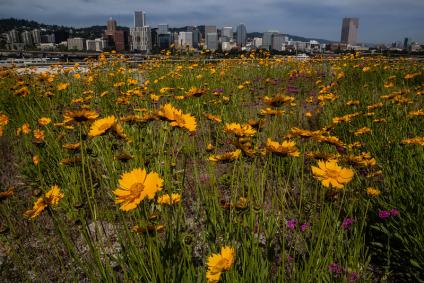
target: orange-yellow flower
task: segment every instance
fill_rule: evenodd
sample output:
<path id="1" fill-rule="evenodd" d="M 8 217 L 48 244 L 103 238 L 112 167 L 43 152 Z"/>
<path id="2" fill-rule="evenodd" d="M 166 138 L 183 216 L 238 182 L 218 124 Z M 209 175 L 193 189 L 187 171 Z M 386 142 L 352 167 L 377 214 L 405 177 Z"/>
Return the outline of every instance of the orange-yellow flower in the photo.
<path id="1" fill-rule="evenodd" d="M 224 130 L 226 131 L 224 132 L 235 134 L 235 135 L 240 137 L 243 136 L 252 136 L 256 134 L 256 130 L 252 128 L 253 127 L 248 124 L 246 124 L 242 125 L 237 123 L 232 123 L 228 124 L 225 124 Z"/>
<path id="2" fill-rule="evenodd" d="M 301 152 L 297 149 L 296 144 L 294 141 L 284 141 L 281 143 L 279 143 L 270 139 L 267 139 L 266 149 L 270 152 L 271 152 L 282 155 L 288 155 L 294 157 L 299 157 Z"/>
<path id="3" fill-rule="evenodd" d="M 177 193 L 172 193 L 171 195 L 167 194 L 160 196 L 157 201 L 158 204 L 163 204 L 172 205 L 180 202 L 181 198 L 181 195 Z"/>
<path id="4" fill-rule="evenodd" d="M 38 118 L 38 122 L 40 126 L 45 126 L 49 124 L 50 122 L 51 124 L 51 119 L 47 117 L 43 117 L 39 119 Z"/>
<path id="5" fill-rule="evenodd" d="M 153 199 L 156 193 L 161 190 L 163 185 L 163 181 L 160 177 L 156 172 L 147 173 L 145 169 L 137 168 L 128 173 L 124 173 L 121 177 L 119 181 L 119 186 L 121 186 L 112 192 L 116 195 L 115 203 L 121 205 L 120 209 L 124 211 L 128 211 L 136 208 L 141 201 L 146 198 Z"/>
<path id="6" fill-rule="evenodd" d="M 330 187 L 331 186 L 337 189 L 343 188 L 345 184 L 349 183 L 352 179 L 354 175 L 354 171 L 352 169 L 346 168 L 341 167 L 338 165 L 336 160 L 331 160 L 327 161 L 318 161 L 318 167 L 312 166 L 312 171 L 314 176 L 317 180 L 321 181 L 322 185 L 326 187 Z"/>
<path id="7" fill-rule="evenodd" d="M 108 117 L 96 120 L 91 126 L 88 134 L 90 137 L 94 137 L 99 136 L 104 134 L 115 125 L 116 121 L 114 116 L 108 116 Z"/>
<path id="8" fill-rule="evenodd" d="M 28 218 L 32 219 L 36 217 L 42 213 L 47 206 L 58 205 L 59 201 L 64 197 L 64 193 L 62 193 L 60 189 L 57 185 L 53 185 L 50 189 L 43 197 L 38 198 L 34 204 L 33 208 L 25 212 L 24 215 Z"/>
<path id="9" fill-rule="evenodd" d="M 206 275 L 208 282 L 218 282 L 220 278 L 222 272 L 227 271 L 234 265 L 235 259 L 235 249 L 231 247 L 225 246 L 221 248 L 221 252 L 210 255 L 207 260 L 208 270 Z"/>

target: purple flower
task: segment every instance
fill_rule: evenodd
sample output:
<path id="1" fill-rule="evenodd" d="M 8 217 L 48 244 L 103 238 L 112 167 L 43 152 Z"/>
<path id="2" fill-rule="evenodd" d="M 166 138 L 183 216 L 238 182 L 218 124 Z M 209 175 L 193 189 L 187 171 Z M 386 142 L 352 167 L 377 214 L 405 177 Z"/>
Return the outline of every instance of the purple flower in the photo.
<path id="1" fill-rule="evenodd" d="M 384 219 L 390 217 L 391 214 L 390 211 L 384 210 L 381 211 L 381 210 L 378 212 L 378 216 L 382 219 Z"/>
<path id="2" fill-rule="evenodd" d="M 353 220 L 350 218 L 345 218 L 343 221 L 342 225 L 341 225 L 344 230 L 348 229 L 353 223 Z"/>
<path id="3" fill-rule="evenodd" d="M 330 273 L 341 274 L 343 271 L 343 269 L 339 264 L 335 263 L 331 263 L 328 268 L 329 268 Z"/>
<path id="4" fill-rule="evenodd" d="M 308 228 L 309 230 L 309 226 L 311 226 L 307 223 L 303 223 L 305 224 L 302 224 L 300 228 L 301 232 L 305 232 Z"/>
<path id="5" fill-rule="evenodd" d="M 297 222 L 295 219 L 290 219 L 288 220 L 287 221 L 287 227 L 292 230 L 296 228 Z"/>
<path id="6" fill-rule="evenodd" d="M 390 210 L 390 214 L 393 216 L 397 216 L 401 213 L 395 208 L 394 208 Z"/>
<path id="7" fill-rule="evenodd" d="M 353 272 L 349 273 L 347 277 L 348 277 L 347 280 L 348 278 L 348 282 L 354 282 L 358 280 L 359 280 L 359 274 L 356 272 Z"/>

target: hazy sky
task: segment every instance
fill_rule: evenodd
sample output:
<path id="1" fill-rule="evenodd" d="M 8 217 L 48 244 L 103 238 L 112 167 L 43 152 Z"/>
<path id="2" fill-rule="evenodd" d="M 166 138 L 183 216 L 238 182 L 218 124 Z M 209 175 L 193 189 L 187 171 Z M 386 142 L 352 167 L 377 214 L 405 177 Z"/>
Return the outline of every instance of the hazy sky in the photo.
<path id="1" fill-rule="evenodd" d="M 105 25 L 106 20 L 111 16 L 117 20 L 119 25 L 132 26 L 133 10 L 146 10 L 148 24 L 153 27 L 160 23 L 166 23 L 174 27 L 189 25 L 214 24 L 220 27 L 225 26 L 235 26 L 241 22 L 246 24 L 248 32 L 256 31 L 261 32 L 270 29 L 301 36 L 322 38 L 332 40 L 340 40 L 341 21 L 343 17 L 359 17 L 359 29 L 358 40 L 362 42 L 387 43 L 409 37 L 424 44 L 424 0 L 242 0 L 217 0 L 213 1 L 199 0 L 181 0 L 177 1 L 165 0 L 55 0 L 0 0 L 0 18 L 12 17 L 35 20 L 43 23 L 76 26 Z"/>

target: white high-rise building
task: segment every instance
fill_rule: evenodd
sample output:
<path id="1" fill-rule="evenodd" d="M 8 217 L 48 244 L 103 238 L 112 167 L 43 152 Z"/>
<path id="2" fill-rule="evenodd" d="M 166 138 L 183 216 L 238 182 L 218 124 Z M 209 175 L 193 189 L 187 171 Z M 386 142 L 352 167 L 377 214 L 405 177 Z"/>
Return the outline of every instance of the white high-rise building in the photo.
<path id="1" fill-rule="evenodd" d="M 146 23 L 146 16 L 144 11 L 136 11 L 134 14 L 134 27 L 130 29 L 131 43 L 131 51 L 138 51 L 149 52 L 152 46 L 151 39 L 151 31 L 150 27 Z"/>
<path id="2" fill-rule="evenodd" d="M 25 31 L 21 33 L 21 35 L 22 43 L 26 46 L 32 46 L 33 44 L 32 36 L 31 32 L 27 31 Z"/>
<path id="3" fill-rule="evenodd" d="M 89 51 L 96 51 L 96 41 L 94 40 L 86 40 L 86 50 Z"/>
<path id="4" fill-rule="evenodd" d="M 77 37 L 75 38 L 68 38 L 67 42 L 68 50 L 76 50 L 81 51 L 86 49 L 86 40 L 82 38 Z"/>
<path id="5" fill-rule="evenodd" d="M 183 49 L 188 47 L 191 48 L 193 47 L 193 36 L 192 32 L 179 32 L 178 37 L 178 46 Z"/>
<path id="6" fill-rule="evenodd" d="M 227 41 L 231 41 L 229 40 L 233 39 L 233 28 L 231 27 L 223 27 L 221 36 L 224 37 L 226 37 L 224 38 L 228 40 L 223 40 L 223 42 Z"/>
<path id="7" fill-rule="evenodd" d="M 32 36 L 34 44 L 40 44 L 41 42 L 41 35 L 40 30 L 36 29 L 35 29 L 33 30 L 32 31 Z"/>
<path id="8" fill-rule="evenodd" d="M 106 40 L 102 38 L 96 38 L 95 41 L 95 51 L 101 52 L 107 45 L 107 40 Z"/>

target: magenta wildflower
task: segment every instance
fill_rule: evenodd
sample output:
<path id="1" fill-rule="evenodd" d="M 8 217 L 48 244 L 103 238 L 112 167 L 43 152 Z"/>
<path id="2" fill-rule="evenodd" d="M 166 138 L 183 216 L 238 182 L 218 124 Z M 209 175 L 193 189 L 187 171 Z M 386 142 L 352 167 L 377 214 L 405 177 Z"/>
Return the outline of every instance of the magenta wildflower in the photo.
<path id="1" fill-rule="evenodd" d="M 296 228 L 297 222 L 295 219 L 291 219 L 287 220 L 287 227 L 292 230 L 294 230 Z"/>
<path id="2" fill-rule="evenodd" d="M 353 223 L 353 220 L 352 219 L 347 217 L 347 218 L 344 219 L 342 225 L 341 225 L 344 230 L 348 229 Z"/>
<path id="3" fill-rule="evenodd" d="M 305 232 L 308 228 L 309 230 L 310 225 L 307 223 L 303 223 L 305 224 L 302 224 L 300 228 L 301 232 Z"/>
<path id="4" fill-rule="evenodd" d="M 343 271 L 343 269 L 339 264 L 335 263 L 331 263 L 328 268 L 329 268 L 330 273 L 339 274 L 341 274 Z"/>
<path id="5" fill-rule="evenodd" d="M 384 219 L 390 217 L 391 214 L 390 211 L 384 210 L 381 211 L 381 210 L 378 212 L 378 216 L 382 219 Z"/>
<path id="6" fill-rule="evenodd" d="M 358 280 L 359 280 L 359 274 L 356 272 L 350 272 L 352 273 L 348 273 L 347 280 L 348 278 L 348 282 L 354 282 Z"/>
<path id="7" fill-rule="evenodd" d="M 401 213 L 395 208 L 394 208 L 390 210 L 390 214 L 393 216 L 397 216 Z"/>

